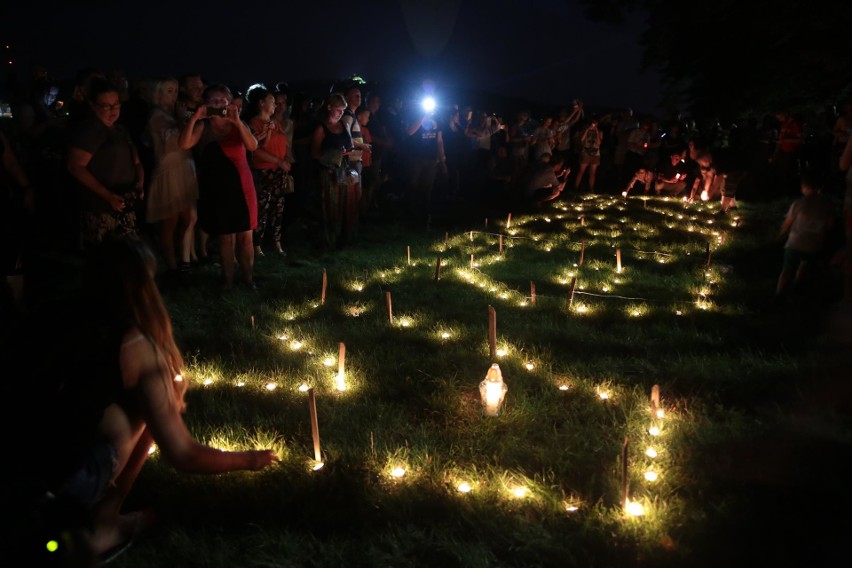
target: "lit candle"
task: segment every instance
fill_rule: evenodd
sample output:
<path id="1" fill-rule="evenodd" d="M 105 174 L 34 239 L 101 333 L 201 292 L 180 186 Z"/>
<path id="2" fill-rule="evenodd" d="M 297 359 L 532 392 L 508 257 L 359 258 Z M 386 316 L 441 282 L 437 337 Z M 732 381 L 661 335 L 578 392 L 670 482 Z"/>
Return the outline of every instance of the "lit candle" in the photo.
<path id="1" fill-rule="evenodd" d="M 503 381 L 502 374 L 499 365 L 495 363 L 490 367 L 485 379 L 480 384 L 480 391 L 482 403 L 484 411 L 487 416 L 498 416 L 505 398 L 508 387 Z"/>

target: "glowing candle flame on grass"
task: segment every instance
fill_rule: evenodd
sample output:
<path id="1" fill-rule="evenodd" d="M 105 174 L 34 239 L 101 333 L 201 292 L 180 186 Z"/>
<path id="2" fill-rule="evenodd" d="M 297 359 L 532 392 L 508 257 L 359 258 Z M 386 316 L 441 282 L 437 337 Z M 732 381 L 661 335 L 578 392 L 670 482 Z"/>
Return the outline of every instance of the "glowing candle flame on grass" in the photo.
<path id="1" fill-rule="evenodd" d="M 565 391 L 569 390 L 569 386 L 565 384 L 563 384 L 558 387 L 560 391 Z"/>
<path id="2" fill-rule="evenodd" d="M 264 388 L 268 391 L 274 391 L 277 387 L 278 386 L 274 383 L 267 383 Z"/>
<path id="3" fill-rule="evenodd" d="M 323 363 L 324 366 L 330 367 L 334 365 L 335 361 L 331 356 L 324 358 Z"/>
<path id="4" fill-rule="evenodd" d="M 650 457 L 651 458 L 655 458 L 658 456 L 658 452 L 652 447 L 648 447 L 645 452 L 646 456 Z"/>
<path id="5" fill-rule="evenodd" d="M 625 510 L 629 515 L 634 516 L 640 516 L 644 515 L 644 507 L 640 503 L 632 501 L 628 501 L 625 506 Z"/>
<path id="6" fill-rule="evenodd" d="M 499 357 L 505 357 L 507 354 L 507 350 L 504 348 L 498 348 L 495 353 Z"/>
<path id="7" fill-rule="evenodd" d="M 523 498 L 527 496 L 528 490 L 526 487 L 518 486 L 511 489 L 511 492 L 515 498 Z"/>
<path id="8" fill-rule="evenodd" d="M 535 367 L 534 363 L 530 362 L 525 363 L 525 367 L 528 371 L 532 371 Z"/>
<path id="9" fill-rule="evenodd" d="M 654 482 L 658 480 L 658 473 L 653 471 L 647 471 L 644 473 L 644 477 L 647 481 L 651 482 Z"/>
<path id="10" fill-rule="evenodd" d="M 404 477 L 406 473 L 405 469 L 401 467 L 395 467 L 391 472 L 391 476 L 398 479 Z"/>
<path id="11" fill-rule="evenodd" d="M 441 333 L 441 338 L 443 339 L 447 339 L 451 336 L 450 335 L 447 331 Z"/>
<path id="12" fill-rule="evenodd" d="M 480 384 L 479 390 L 484 411 L 487 416 L 498 416 L 505 398 L 508 387 L 503 381 L 502 373 L 498 364 L 494 363 L 489 369 L 485 378 Z"/>
<path id="13" fill-rule="evenodd" d="M 213 380 L 209 378 L 207 378 L 203 381 L 203 385 L 205 386 L 208 386 L 212 384 L 213 382 Z"/>
<path id="14" fill-rule="evenodd" d="M 610 397 L 609 393 L 605 391 L 602 391 L 598 393 L 599 398 L 602 400 L 608 400 Z"/>
<path id="15" fill-rule="evenodd" d="M 301 392 L 307 392 L 310 388 L 308 384 L 304 383 L 303 383 L 298 387 L 298 391 Z"/>
<path id="16" fill-rule="evenodd" d="M 457 486 L 457 490 L 461 493 L 469 493 L 473 490 L 470 484 L 466 482 L 462 482 Z"/>
<path id="17" fill-rule="evenodd" d="M 651 426 L 653 427 L 649 428 L 648 433 L 652 436 L 659 436 L 661 432 L 660 433 L 660 429 L 656 426 Z"/>

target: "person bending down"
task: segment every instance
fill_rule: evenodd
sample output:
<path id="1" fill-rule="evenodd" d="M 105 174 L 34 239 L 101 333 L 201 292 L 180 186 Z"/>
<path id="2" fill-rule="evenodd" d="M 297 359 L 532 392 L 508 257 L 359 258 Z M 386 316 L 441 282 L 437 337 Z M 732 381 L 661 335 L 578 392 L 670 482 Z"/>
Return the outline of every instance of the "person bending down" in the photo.
<path id="1" fill-rule="evenodd" d="M 195 441 L 183 420 L 185 383 L 181 376 L 185 365 L 174 340 L 170 318 L 155 282 L 156 264 L 154 254 L 147 245 L 137 239 L 107 239 L 90 251 L 82 280 L 82 301 L 73 309 L 82 309 L 87 319 L 64 319 L 69 338 L 61 363 L 62 383 L 48 401 L 41 400 L 39 411 L 44 410 L 49 447 L 33 442 L 26 451 L 38 469 L 27 468 L 28 476 L 20 487 L 34 493 L 48 494 L 77 504 L 87 513 L 91 529 L 86 543 L 101 560 L 124 548 L 152 519 L 149 511 L 122 515 L 122 508 L 155 442 L 164 461 L 183 473 L 217 474 L 242 470 L 258 471 L 278 461 L 274 450 L 222 451 Z"/>

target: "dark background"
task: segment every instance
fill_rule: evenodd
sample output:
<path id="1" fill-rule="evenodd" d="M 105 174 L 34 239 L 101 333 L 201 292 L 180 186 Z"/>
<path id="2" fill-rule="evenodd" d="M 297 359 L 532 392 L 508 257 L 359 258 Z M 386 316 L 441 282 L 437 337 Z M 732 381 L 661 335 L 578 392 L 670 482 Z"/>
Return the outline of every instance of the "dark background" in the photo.
<path id="1" fill-rule="evenodd" d="M 131 79 L 198 71 L 210 82 L 223 82 L 242 91 L 253 83 L 321 84 L 358 74 L 369 83 L 395 83 L 414 87 L 426 79 L 434 80 L 439 97 L 458 99 L 471 92 L 485 92 L 551 106 L 568 105 L 574 97 L 584 100 L 588 108 L 614 109 L 629 106 L 638 112 L 659 113 L 660 87 L 656 73 L 639 71 L 642 54 L 638 41 L 645 27 L 643 15 L 634 12 L 622 23 L 610 24 L 587 20 L 580 2 L 560 0 L 475 2 L 466 0 L 384 0 L 376 2 L 288 2 L 258 1 L 185 3 L 156 0 L 132 3 L 115 0 L 90 0 L 79 2 L 4 2 L 0 10 L 0 39 L 4 43 L 7 71 L 26 79 L 32 60 L 40 60 L 54 77 L 70 80 L 78 69 L 89 66 L 104 70 L 123 68 Z"/>

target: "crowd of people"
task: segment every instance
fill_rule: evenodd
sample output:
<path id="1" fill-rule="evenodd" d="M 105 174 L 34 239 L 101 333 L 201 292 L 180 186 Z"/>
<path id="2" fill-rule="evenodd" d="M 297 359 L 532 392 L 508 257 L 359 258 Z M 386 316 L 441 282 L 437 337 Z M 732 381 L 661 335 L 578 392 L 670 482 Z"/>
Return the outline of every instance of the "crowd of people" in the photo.
<path id="1" fill-rule="evenodd" d="M 178 282 L 208 255 L 209 236 L 218 252 L 224 289 L 238 283 L 254 288 L 253 259 L 269 251 L 286 258 L 285 229 L 293 222 L 306 224 L 317 245 L 334 250 L 356 236 L 359 223 L 384 215 L 426 220 L 455 210 L 536 208 L 569 190 L 623 194 L 638 191 L 719 202 L 722 213 L 736 207 L 737 191 L 755 199 L 797 195 L 802 168 L 825 172 L 827 193 L 842 191 L 838 159 L 852 122 L 852 101 L 839 112 L 805 121 L 782 109 L 760 123 L 750 118 L 724 128 L 718 120 L 637 115 L 629 108 L 616 112 L 588 112 L 580 99 L 555 109 L 497 109 L 460 100 L 444 100 L 423 108 L 420 98 L 436 94 L 435 83 L 426 82 L 414 93 L 355 79 L 334 82 L 327 93 L 293 92 L 285 82 L 238 87 L 208 81 L 198 73 L 130 80 L 122 70 L 80 69 L 70 88 L 50 77 L 43 65 L 34 65 L 30 83 L 13 85 L 13 118 L 4 125 L 6 158 L 17 161 L 24 173 L 8 174 L 12 209 L 32 217 L 7 242 L 19 272 L 26 256 L 21 249 L 38 245 L 80 252 L 106 235 L 136 234 L 148 237 L 163 260 L 170 279 Z M 15 193 L 15 186 L 27 188 L 27 200 Z"/>
<path id="2" fill-rule="evenodd" d="M 45 413 L 51 425 L 67 439 L 54 441 L 62 451 L 32 457 L 41 475 L 31 475 L 19 498 L 70 499 L 86 508 L 92 522 L 85 542 L 91 555 L 103 559 L 122 549 L 148 520 L 145 513 L 126 514 L 121 507 L 155 441 L 167 461 L 181 471 L 207 473 L 262 469 L 278 460 L 273 450 L 222 452 L 194 442 L 183 422 L 183 362 L 158 285 L 186 283 L 186 276 L 215 249 L 223 288 L 256 288 L 254 266 L 257 256 L 287 257 L 287 223 L 303 223 L 321 250 L 336 250 L 357 238 L 360 223 L 389 218 L 424 222 L 461 206 L 478 210 L 534 210 L 572 190 L 627 195 L 632 191 L 718 201 L 720 215 L 736 207 L 738 190 L 753 199 L 804 196 L 793 202 L 778 235 L 787 240 L 776 295 L 785 298 L 810 264 L 818 260 L 838 212 L 824 193 L 845 193 L 845 300 L 852 300 L 852 139 L 852 102 L 818 134 L 784 110 L 760 127 L 754 123 L 725 130 L 714 120 L 699 128 L 693 120 L 634 115 L 632 111 L 588 113 L 580 99 L 539 117 L 523 107 L 504 120 L 505 111 L 450 100 L 435 104 L 435 84 L 424 83 L 417 95 L 353 80 L 336 82 L 328 92 L 316 97 L 292 91 L 286 83 L 256 83 L 244 89 L 206 80 L 196 72 L 130 82 L 121 71 L 81 70 L 69 92 L 37 66 L 30 84 L 16 90 L 12 118 L 0 132 L 5 318 L 26 307 L 25 275 L 33 253 L 70 253 L 83 259 L 83 287 L 78 301 L 52 312 L 56 320 L 79 322 L 66 330 L 70 342 L 62 371 L 36 365 L 20 374 L 62 375 L 50 385 L 64 406 Z M 29 329 L 25 314 L 13 339 L 27 341 L 44 333 L 43 321 Z"/>

